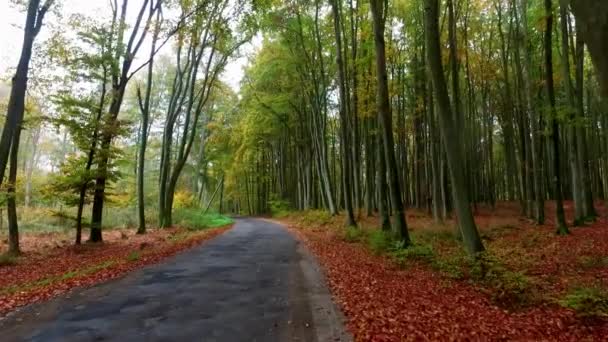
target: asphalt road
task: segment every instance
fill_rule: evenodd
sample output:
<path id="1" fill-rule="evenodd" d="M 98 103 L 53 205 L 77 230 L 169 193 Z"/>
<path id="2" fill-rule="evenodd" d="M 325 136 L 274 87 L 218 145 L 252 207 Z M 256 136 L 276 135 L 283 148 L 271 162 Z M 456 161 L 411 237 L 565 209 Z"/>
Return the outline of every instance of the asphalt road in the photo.
<path id="1" fill-rule="evenodd" d="M 12 314 L 0 321 L 0 340 L 5 341 L 291 341 L 349 341 L 350 337 L 345 333 L 340 312 L 334 305 L 323 278 L 313 258 L 291 235 L 277 224 L 258 219 L 238 219 L 233 229 L 205 244 L 169 259 L 163 263 L 150 266 L 119 279 L 90 288 L 76 291 L 48 302 L 31 305 Z"/>

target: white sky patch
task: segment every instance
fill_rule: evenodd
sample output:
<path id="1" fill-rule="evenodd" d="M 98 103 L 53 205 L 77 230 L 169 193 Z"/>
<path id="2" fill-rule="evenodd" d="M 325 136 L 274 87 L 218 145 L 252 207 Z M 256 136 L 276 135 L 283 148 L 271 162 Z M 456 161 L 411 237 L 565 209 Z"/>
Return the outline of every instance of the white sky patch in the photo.
<path id="1" fill-rule="evenodd" d="M 21 46 L 23 38 L 23 28 L 26 15 L 6 0 L 0 0 L 0 76 L 10 76 L 6 73 L 17 64 L 21 51 Z M 261 38 L 256 36 L 251 43 L 244 45 L 239 57 L 231 58 L 220 78 L 237 92 L 240 87 L 240 82 L 243 77 L 244 69 L 248 61 L 248 56 L 256 50 L 256 46 L 261 45 Z M 74 14 L 79 14 L 98 17 L 103 16 L 111 17 L 111 11 L 109 2 L 96 0 L 60 0 L 62 13 L 65 19 Z M 49 25 L 57 24 L 58 18 L 50 13 L 45 19 L 45 26 L 34 44 L 39 44 L 48 37 Z M 129 21 L 134 22 L 136 14 L 141 3 L 140 1 L 129 1 L 128 17 Z M 144 61 L 150 47 L 149 38 L 140 50 L 137 59 Z M 135 62 L 134 66 L 139 65 Z"/>

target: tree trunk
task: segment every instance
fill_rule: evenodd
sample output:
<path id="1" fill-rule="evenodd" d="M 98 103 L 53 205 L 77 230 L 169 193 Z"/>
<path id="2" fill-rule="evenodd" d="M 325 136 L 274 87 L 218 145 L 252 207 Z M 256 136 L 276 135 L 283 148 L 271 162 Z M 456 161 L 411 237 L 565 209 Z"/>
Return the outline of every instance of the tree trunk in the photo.
<path id="1" fill-rule="evenodd" d="M 20 141 L 21 128 L 19 125 L 14 133 L 10 151 L 9 183 L 7 191 L 8 195 L 7 202 L 8 230 L 9 230 L 9 248 L 8 253 L 11 255 L 16 255 L 20 254 L 19 239 L 18 220 L 16 208 L 16 186 L 18 162 L 18 153 Z M 17 117 L 18 122 L 22 122 L 23 117 Z"/>
<path id="2" fill-rule="evenodd" d="M 572 190 L 575 210 L 574 225 L 584 224 L 585 216 L 583 208 L 582 183 L 577 148 L 576 127 L 577 123 L 576 121 L 574 95 L 570 75 L 570 64 L 568 19 L 567 0 L 560 0 L 560 18 L 561 38 L 562 76 L 566 95 L 568 116 L 570 123 L 568 129 L 568 156 L 572 180 Z"/>
<path id="3" fill-rule="evenodd" d="M 411 244 L 401 195 L 401 189 L 397 164 L 394 151 L 394 142 L 392 126 L 392 113 L 390 108 L 388 82 L 386 63 L 386 52 L 384 34 L 385 31 L 386 13 L 383 0 L 371 0 L 371 7 L 376 57 L 377 97 L 377 105 L 380 133 L 382 137 L 386 165 L 388 176 L 391 205 L 394 212 L 394 229 L 398 236 L 405 246 Z"/>
<path id="4" fill-rule="evenodd" d="M 592 60 L 596 70 L 599 82 L 602 87 L 604 97 L 608 99 L 608 59 L 605 57 L 608 56 L 608 1 L 592 0 L 570 0 L 571 7 L 580 29 L 578 30 L 587 46 Z"/>
<path id="5" fill-rule="evenodd" d="M 462 152 L 459 137 L 454 131 L 455 127 L 451 111 L 450 102 L 442 66 L 438 23 L 438 0 L 425 0 L 425 28 L 427 56 L 427 64 L 430 68 L 435 96 L 439 110 L 439 126 L 447 156 L 451 182 L 453 187 L 452 194 L 460 228 L 467 251 L 471 254 L 476 254 L 485 250 L 476 227 L 470 207 L 468 190 L 466 186 L 464 171 L 462 167 Z"/>
<path id="6" fill-rule="evenodd" d="M 554 170 L 553 181 L 555 195 L 556 209 L 556 230 L 557 234 L 568 234 L 569 230 L 566 224 L 563 206 L 562 191 L 561 170 L 559 136 L 559 125 L 557 119 L 557 112 L 555 106 L 555 99 L 553 73 L 552 48 L 552 37 L 553 17 L 552 0 L 545 0 L 546 27 L 544 36 L 546 87 L 551 113 L 551 137 L 553 156 L 553 166 Z"/>
<path id="7" fill-rule="evenodd" d="M 338 0 L 332 0 L 331 3 L 334 21 L 334 30 L 336 42 L 336 63 L 338 70 L 339 98 L 340 106 L 339 110 L 340 114 L 340 122 L 342 154 L 342 193 L 344 198 L 346 213 L 346 226 L 356 226 L 353 209 L 351 191 L 352 180 L 351 177 L 351 158 L 348 127 L 348 121 L 346 104 L 348 100 L 346 89 L 345 68 L 342 58 L 343 51 L 342 48 L 341 18 L 339 7 Z"/>
<path id="8" fill-rule="evenodd" d="M 34 41 L 42 26 L 44 17 L 54 0 L 47 0 L 41 8 L 40 4 L 41 0 L 30 0 L 28 4 L 26 18 L 22 48 L 20 58 L 14 75 L 12 79 L 12 85 L 7 108 L 7 113 L 0 140 L 0 186 L 2 184 L 9 159 L 9 153 L 11 149 L 11 142 L 14 141 L 14 136 L 22 124 L 25 107 L 25 100 L 27 88 L 29 68 Z"/>

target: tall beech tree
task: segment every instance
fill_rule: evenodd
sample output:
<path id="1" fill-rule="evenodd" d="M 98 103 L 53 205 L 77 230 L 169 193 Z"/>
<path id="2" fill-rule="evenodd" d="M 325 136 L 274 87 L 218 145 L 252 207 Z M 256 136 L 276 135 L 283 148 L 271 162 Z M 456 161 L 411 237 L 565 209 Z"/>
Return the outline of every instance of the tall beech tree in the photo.
<path id="1" fill-rule="evenodd" d="M 410 239 L 402 201 L 401 186 L 399 180 L 397 164 L 394 151 L 394 144 L 392 118 L 392 113 L 390 108 L 388 82 L 386 63 L 384 32 L 385 34 L 386 12 L 383 0 L 371 0 L 371 7 L 376 57 L 377 95 L 377 101 L 378 119 L 380 131 L 379 134 L 382 138 L 380 142 L 383 146 L 384 156 L 389 184 L 390 197 L 394 212 L 394 228 L 400 239 L 406 246 L 410 244 Z"/>
<path id="2" fill-rule="evenodd" d="M 456 128 L 451 110 L 449 96 L 441 62 L 441 53 L 439 39 L 439 5 L 438 0 L 425 0 L 425 26 L 427 61 L 432 77 L 433 88 L 438 107 L 440 112 L 438 116 L 439 126 L 447 157 L 451 183 L 454 188 L 452 194 L 461 233 L 467 250 L 472 254 L 482 252 L 484 248 L 473 217 L 470 205 L 468 190 L 466 186 L 464 171 L 462 164 L 462 158 L 463 154 L 459 137 L 455 130 Z"/>
<path id="3" fill-rule="evenodd" d="M 556 205 L 556 230 L 558 234 L 568 234 L 569 232 L 565 219 L 565 215 L 563 206 L 561 169 L 560 154 L 561 154 L 559 142 L 560 142 L 560 130 L 557 116 L 555 95 L 553 73 L 553 54 L 552 41 L 553 19 L 554 18 L 552 0 L 544 0 L 546 20 L 545 25 L 544 41 L 545 59 L 545 73 L 546 77 L 545 82 L 550 110 L 551 138 L 551 142 L 553 165 L 553 183 Z"/>
<path id="4" fill-rule="evenodd" d="M 30 0 L 27 5 L 27 9 L 22 48 L 18 64 L 13 79 L 7 107 L 7 112 L 0 140 L 0 185 L 2 185 L 7 166 L 10 168 L 8 181 L 7 192 L 9 236 L 9 254 L 20 254 L 15 194 L 15 186 L 17 175 L 17 167 L 20 139 L 24 116 L 28 77 L 34 42 L 41 30 L 47 13 L 55 1 L 51 0 Z"/>

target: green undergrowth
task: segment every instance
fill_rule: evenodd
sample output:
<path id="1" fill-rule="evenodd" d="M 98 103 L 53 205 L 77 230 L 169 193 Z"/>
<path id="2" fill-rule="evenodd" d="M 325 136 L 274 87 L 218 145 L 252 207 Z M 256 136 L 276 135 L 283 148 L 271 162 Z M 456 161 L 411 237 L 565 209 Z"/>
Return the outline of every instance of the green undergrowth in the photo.
<path id="1" fill-rule="evenodd" d="M 17 285 L 11 285 L 0 289 L 0 294 L 10 294 L 22 291 L 30 290 L 51 285 L 63 281 L 78 277 L 89 275 L 110 267 L 114 265 L 117 262 L 110 260 L 82 269 L 69 271 L 63 274 L 54 276 L 45 277 L 38 280 Z"/>
<path id="2" fill-rule="evenodd" d="M 0 266 L 13 266 L 17 264 L 18 263 L 18 259 L 16 256 L 6 253 L 0 255 Z"/>
<path id="3" fill-rule="evenodd" d="M 202 210 L 198 209 L 184 209 L 176 209 L 173 215 L 174 222 L 179 226 L 186 228 L 189 230 L 201 230 L 211 228 L 216 228 L 230 224 L 234 222 L 232 218 L 216 213 L 208 213 L 204 214 Z"/>
<path id="4" fill-rule="evenodd" d="M 290 202 L 280 199 L 275 196 L 273 196 L 269 202 L 269 205 L 271 212 L 272 217 L 277 218 L 283 218 L 287 217 L 291 214 L 292 214 Z"/>
<path id="5" fill-rule="evenodd" d="M 355 228 L 345 228 L 342 237 L 344 241 L 352 243 L 362 243 L 375 254 L 387 256 L 402 267 L 406 268 L 417 263 L 424 263 L 447 278 L 454 280 L 465 281 L 479 288 L 498 304 L 510 307 L 520 307 L 530 305 L 537 302 L 538 296 L 532 280 L 522 272 L 511 271 L 488 251 L 474 258 L 467 255 L 455 238 L 452 230 L 413 230 L 411 236 L 412 243 L 407 246 L 396 238 L 394 234 L 377 229 Z"/>
<path id="6" fill-rule="evenodd" d="M 75 210 L 62 208 L 30 208 L 26 210 L 20 208 L 18 213 L 19 217 L 19 228 L 21 233 L 39 234 L 56 233 L 72 233 L 75 226 Z M 189 208 L 176 208 L 173 214 L 173 221 L 177 224 L 192 230 L 196 230 L 219 227 L 232 223 L 232 219 L 226 216 L 215 213 L 211 213 L 203 214 L 201 209 Z M 108 230 L 117 228 L 126 229 L 135 229 L 138 225 L 136 207 L 119 208 L 110 206 L 105 211 L 103 219 L 103 226 L 104 230 Z M 158 226 L 156 209 L 149 209 L 145 214 L 147 222 L 149 226 Z M 85 214 L 83 218 L 83 227 L 88 228 L 90 219 L 88 208 L 85 208 Z M 0 238 L 6 238 L 6 230 L 0 232 Z M 6 217 L 4 217 L 3 227 L 7 226 Z"/>
<path id="7" fill-rule="evenodd" d="M 570 289 L 557 301 L 561 306 L 575 310 L 580 316 L 603 317 L 608 317 L 608 289 L 600 284 L 592 284 L 594 285 L 580 286 L 575 286 Z"/>
<path id="8" fill-rule="evenodd" d="M 127 261 L 132 262 L 134 262 L 140 260 L 141 256 L 141 253 L 138 251 L 132 251 L 127 257 Z"/>
<path id="9" fill-rule="evenodd" d="M 323 226 L 329 224 L 333 222 L 333 218 L 329 212 L 324 210 L 307 210 L 297 214 L 297 218 L 299 222 L 305 225 L 319 226 Z"/>

